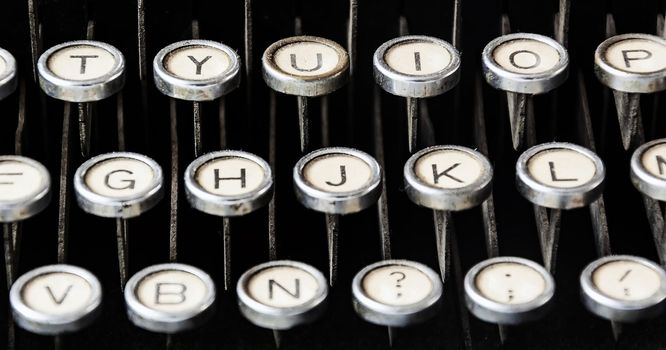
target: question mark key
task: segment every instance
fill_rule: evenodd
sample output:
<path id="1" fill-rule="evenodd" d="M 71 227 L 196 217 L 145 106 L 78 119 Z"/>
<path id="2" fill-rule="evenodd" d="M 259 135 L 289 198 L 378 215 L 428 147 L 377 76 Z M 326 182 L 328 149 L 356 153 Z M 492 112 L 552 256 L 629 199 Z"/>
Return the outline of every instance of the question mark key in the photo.
<path id="1" fill-rule="evenodd" d="M 359 316 L 369 322 L 384 326 L 401 327 L 427 320 L 437 312 L 442 294 L 442 285 L 438 275 L 430 268 L 420 263 L 404 260 L 386 260 L 369 265 L 357 273 L 352 283 L 353 305 L 355 310 Z"/>

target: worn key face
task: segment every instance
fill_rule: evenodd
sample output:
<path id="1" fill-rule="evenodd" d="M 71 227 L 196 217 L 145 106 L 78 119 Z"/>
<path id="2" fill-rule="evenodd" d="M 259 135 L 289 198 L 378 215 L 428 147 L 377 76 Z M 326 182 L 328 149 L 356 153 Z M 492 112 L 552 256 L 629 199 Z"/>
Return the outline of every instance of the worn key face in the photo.
<path id="1" fill-rule="evenodd" d="M 14 222 L 26 219 L 42 211 L 49 204 L 51 195 L 50 188 L 51 182 L 49 172 L 43 165 L 38 162 L 26 157 L 9 155 L 11 156 L 0 156 L 0 222 Z"/>
<path id="2" fill-rule="evenodd" d="M 189 165 L 185 172 L 185 187 L 188 200 L 194 208 L 213 215 L 224 216 L 235 216 L 244 215 L 268 204 L 272 195 L 273 185 L 272 173 L 269 165 L 262 158 L 247 152 L 225 150 L 204 155 L 198 158 Z"/>
<path id="3" fill-rule="evenodd" d="M 123 55 L 114 47 L 106 43 L 85 40 L 69 42 L 54 46 L 42 54 L 38 62 L 39 81 L 41 87 L 47 95 L 59 99 L 72 102 L 90 102 L 104 99 L 120 91 L 124 84 L 125 64 Z"/>
<path id="4" fill-rule="evenodd" d="M 666 274 L 660 266 L 648 260 L 639 257 L 629 256 L 608 256 L 600 259 L 590 264 L 582 273 L 580 278 L 583 300 L 588 309 L 599 316 L 616 321 L 634 321 L 658 315 L 664 308 L 664 301 L 666 297 Z"/>
<path id="5" fill-rule="evenodd" d="M 129 280 L 125 289 L 125 298 L 129 319 L 139 327 L 156 332 L 165 333 L 174 333 L 194 328 L 206 321 L 214 312 L 215 286 L 210 276 L 201 270 L 191 266 L 182 264 L 162 264 L 151 266 L 140 271 Z"/>
<path id="6" fill-rule="evenodd" d="M 666 40 L 656 36 L 647 34 L 623 34 L 609 38 L 599 45 L 595 52 L 595 73 L 602 83 L 614 90 L 631 93 L 652 93 L 666 89 Z"/>
<path id="7" fill-rule="evenodd" d="M 402 36 L 385 43 L 376 50 L 373 60 L 375 80 L 384 90 L 395 95 L 407 97 L 430 97 L 444 93 L 456 85 L 460 77 L 460 57 L 458 51 L 447 42 L 433 37 L 421 36 Z"/>
<path id="8" fill-rule="evenodd" d="M 79 205 L 87 212 L 100 216 L 128 218 L 137 216 L 155 206 L 163 196 L 163 177 L 161 167 L 149 157 L 139 154 L 127 152 L 118 152 L 100 155 L 92 158 L 80 166 L 75 175 L 74 185 Z"/>
<path id="9" fill-rule="evenodd" d="M 517 324 L 536 319 L 542 316 L 554 295 L 554 281 L 548 272 L 541 266 L 531 261 L 525 259 L 512 257 L 499 257 L 486 260 L 473 267 L 467 274 L 464 282 L 466 302 L 468 308 L 474 315 L 486 321 L 502 324 Z"/>
<path id="10" fill-rule="evenodd" d="M 274 329 L 288 329 L 301 324 L 312 322 L 323 313 L 328 292 L 327 282 L 323 274 L 311 266 L 296 261 L 274 261 L 256 266 L 242 275 L 237 286 L 238 301 L 241 311 L 246 318 L 258 326 Z"/>
<path id="11" fill-rule="evenodd" d="M 237 88 L 240 83 L 240 58 L 234 50 L 224 44 L 207 40 L 186 40 L 169 45 L 160 51 L 156 56 L 153 63 L 154 80 L 159 91 L 168 96 L 180 99 L 195 101 L 213 100 L 222 96 Z"/>
<path id="12" fill-rule="evenodd" d="M 366 153 L 354 149 L 334 147 L 317 150 L 301 158 L 294 168 L 293 177 L 297 196 L 303 205 L 312 209 L 331 214 L 346 214 L 359 211 L 376 202 L 381 192 L 381 170 L 376 160 Z"/>
<path id="13" fill-rule="evenodd" d="M 634 151 L 630 164 L 632 184 L 642 193 L 652 198 L 663 201 L 666 201 L 666 139 L 658 139 L 647 143 L 641 146 Z"/>
<path id="14" fill-rule="evenodd" d="M 336 43 L 327 39 L 310 36 L 299 36 L 283 39 L 273 44 L 264 51 L 262 60 L 263 76 L 268 86 L 277 91 L 288 94 L 302 96 L 320 96 L 333 92 L 345 84 L 349 78 L 349 59 L 346 50 Z"/>
<path id="15" fill-rule="evenodd" d="M 20 326 L 34 333 L 51 335 L 76 331 L 88 325 L 96 318 L 99 313 L 102 297 L 101 285 L 95 276 L 81 268 L 69 265 L 50 265 L 35 269 L 21 276 L 12 287 L 10 294 L 10 301 L 14 318 Z"/>
<path id="16" fill-rule="evenodd" d="M 434 315 L 437 311 L 442 293 L 442 287 L 439 276 L 431 269 L 419 263 L 403 260 L 387 260 L 367 266 L 357 274 L 352 283 L 353 302 L 356 312 L 367 321 L 382 325 L 399 327 L 423 321 Z"/>
<path id="17" fill-rule="evenodd" d="M 575 144 L 554 142 L 535 146 L 526 151 L 520 156 L 516 165 L 517 183 L 518 189 L 521 194 L 535 204 L 550 208 L 567 209 L 581 207 L 587 205 L 598 198 L 602 194 L 605 171 L 603 163 L 599 157 L 591 151 Z"/>
<path id="18" fill-rule="evenodd" d="M 0 101 L 15 91 L 18 83 L 17 74 L 17 70 L 16 61 L 12 54 L 4 49 L 0 48 Z"/>
<path id="19" fill-rule="evenodd" d="M 442 210 L 461 210 L 473 207 L 484 201 L 489 195 L 492 189 L 492 167 L 485 156 L 469 148 L 458 146 L 433 146 L 420 151 L 413 155 L 405 164 L 404 171 L 405 188 L 410 199 L 417 204 L 433 209 Z"/>
<path id="20" fill-rule="evenodd" d="M 550 38 L 542 35 L 526 33 L 516 33 L 499 37 L 488 44 L 482 54 L 482 64 L 487 82 L 495 88 L 518 93 L 531 94 L 538 94 L 547 92 L 561 85 L 568 76 L 568 53 L 561 44 Z"/>

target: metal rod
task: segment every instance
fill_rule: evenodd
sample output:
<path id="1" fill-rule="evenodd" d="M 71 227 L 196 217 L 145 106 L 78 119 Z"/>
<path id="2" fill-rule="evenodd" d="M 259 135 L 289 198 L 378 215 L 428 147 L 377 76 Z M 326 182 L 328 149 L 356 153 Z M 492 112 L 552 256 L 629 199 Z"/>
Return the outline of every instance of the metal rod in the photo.
<path id="1" fill-rule="evenodd" d="M 3 231 L 4 254 L 5 266 L 6 280 L 8 291 L 10 288 L 14 281 L 14 274 L 15 270 L 14 259 L 14 251 L 12 231 L 9 223 L 2 223 Z"/>
<path id="2" fill-rule="evenodd" d="M 447 228 L 450 217 L 448 212 L 439 210 L 433 210 L 434 222 L 436 238 L 437 255 L 441 279 L 444 284 L 447 278 L 448 272 L 449 258 L 447 244 L 448 243 L 447 234 L 449 229 Z"/>
<path id="3" fill-rule="evenodd" d="M 125 129 L 124 106 L 124 99 L 122 91 L 117 94 L 116 104 L 117 106 L 117 135 L 118 151 L 125 151 L 126 147 L 125 134 Z"/>
<path id="4" fill-rule="evenodd" d="M 146 49 L 146 40 L 145 17 L 145 0 L 137 0 L 137 40 L 137 44 L 139 60 L 139 78 L 141 81 L 145 80 L 147 72 Z"/>
<path id="5" fill-rule="evenodd" d="M 272 330 L 274 342 L 276 347 L 276 349 L 279 349 L 281 347 L 282 341 L 282 333 L 280 330 L 274 329 Z"/>
<path id="6" fill-rule="evenodd" d="M 613 94 L 615 102 L 622 140 L 625 151 L 631 147 L 640 144 L 642 140 L 642 127 L 640 107 L 640 94 L 634 93 L 626 93 L 614 90 Z"/>
<path id="7" fill-rule="evenodd" d="M 460 252 L 457 241 L 457 236 L 452 223 L 447 225 L 446 229 L 451 242 L 450 247 L 450 252 L 456 285 L 456 289 L 458 302 L 456 303 L 459 313 L 461 328 L 463 335 L 463 340 L 464 348 L 468 350 L 472 350 L 472 340 L 469 316 L 467 310 L 463 305 L 463 301 L 465 297 L 464 286 L 463 282 L 464 274 L 460 254 Z M 451 222 L 450 212 L 446 214 Z"/>
<path id="8" fill-rule="evenodd" d="M 349 11 L 347 25 L 347 50 L 349 57 L 349 66 L 350 80 L 347 89 L 347 100 L 346 123 L 347 141 L 350 142 L 354 139 L 355 103 L 355 78 L 357 55 L 357 42 L 358 20 L 358 0 L 349 0 Z"/>
<path id="9" fill-rule="evenodd" d="M 511 92 L 506 92 L 512 138 L 512 142 L 514 150 L 518 150 L 522 148 L 524 138 L 525 130 L 526 117 L 528 105 L 531 101 L 531 96 L 524 94 L 519 94 Z"/>
<path id="10" fill-rule="evenodd" d="M 253 80 L 253 29 L 252 6 L 252 0 L 244 0 L 244 48 L 245 88 L 246 109 L 247 113 L 246 117 L 248 128 L 251 132 L 253 124 L 253 96 L 252 92 Z"/>
<path id="11" fill-rule="evenodd" d="M 406 97 L 407 109 L 407 114 L 408 122 L 407 126 L 408 130 L 408 148 L 410 154 L 416 149 L 418 140 L 418 101 L 416 98 Z"/>
<path id="12" fill-rule="evenodd" d="M 67 243 L 69 212 L 69 181 L 70 151 L 70 129 L 71 103 L 65 101 L 64 106 L 62 129 L 61 152 L 61 158 L 59 184 L 59 196 L 58 219 L 58 263 L 65 263 L 67 259 Z"/>
<path id="13" fill-rule="evenodd" d="M 174 263 L 177 259 L 177 242 L 178 220 L 178 197 L 179 185 L 178 181 L 179 175 L 179 154 L 177 124 L 177 113 L 176 102 L 174 99 L 170 99 L 170 127 L 171 149 L 171 172 L 170 195 L 170 219 L 169 242 L 169 260 Z"/>
<path id="14" fill-rule="evenodd" d="M 382 172 L 382 193 L 379 198 L 378 202 L 377 211 L 378 218 L 382 257 L 385 260 L 391 258 L 391 249 L 390 232 L 389 217 L 386 179 L 385 172 Z M 383 134 L 383 124 L 381 112 L 381 94 L 378 86 L 376 84 L 373 89 L 373 121 L 374 151 L 375 157 L 382 168 L 385 168 L 384 137 Z"/>
<path id="15" fill-rule="evenodd" d="M 460 49 L 461 47 L 462 21 L 462 17 L 461 13 L 462 9 L 462 0 L 454 0 L 453 17 L 452 43 L 455 48 Z"/>
<path id="16" fill-rule="evenodd" d="M 569 22 L 571 1 L 569 0 L 559 0 L 559 10 L 557 14 L 556 35 L 556 39 L 565 49 L 568 45 Z"/>
<path id="17" fill-rule="evenodd" d="M 32 68 L 33 78 L 36 83 L 37 80 L 37 69 L 36 67 L 37 61 L 41 53 L 41 37 L 39 29 L 38 16 L 38 0 L 27 0 L 28 8 L 28 14 L 30 37 L 30 45 L 32 62 Z"/>
<path id="18" fill-rule="evenodd" d="M 219 131 L 219 141 L 220 149 L 226 149 L 228 144 L 227 134 L 226 130 L 227 130 L 226 104 L 225 102 L 226 100 L 224 96 L 223 96 L 218 99 L 218 109 Z"/>
<path id="19" fill-rule="evenodd" d="M 79 136 L 79 140 L 81 155 L 85 158 L 89 157 L 90 151 L 90 136 L 91 126 L 90 103 L 78 103 L 78 114 Z"/>
<path id="20" fill-rule="evenodd" d="M 330 144 L 330 124 L 329 107 L 329 103 L 328 105 L 329 100 L 327 95 L 323 95 L 320 99 L 321 117 L 321 143 L 322 147 L 328 147 Z"/>
<path id="21" fill-rule="evenodd" d="M 337 277 L 338 263 L 338 249 L 339 227 L 339 215 L 333 214 L 326 214 L 326 222 L 327 234 L 328 246 L 329 268 L 329 282 L 330 286 L 333 286 L 335 282 Z"/>
<path id="22" fill-rule="evenodd" d="M 231 285 L 232 281 L 231 264 L 231 230 L 230 219 L 227 217 L 223 217 L 222 221 L 223 223 L 223 241 L 224 279 L 224 287 L 227 291 Z"/>
<path id="23" fill-rule="evenodd" d="M 127 220 L 120 218 L 116 218 L 116 233 L 118 256 L 120 281 L 121 291 L 123 291 L 127 280 L 128 272 L 128 254 L 127 231 Z"/>
<path id="24" fill-rule="evenodd" d="M 277 256 L 276 217 L 276 191 L 275 189 L 277 185 L 275 180 L 276 174 L 276 167 L 277 155 L 276 151 L 277 139 L 276 125 L 277 119 L 276 93 L 271 90 L 269 94 L 270 107 L 269 118 L 269 163 L 271 167 L 271 171 L 274 177 L 274 191 L 268 207 L 268 235 L 269 257 L 270 260 L 275 260 Z"/>
<path id="25" fill-rule="evenodd" d="M 542 253 L 545 268 L 552 274 L 554 274 L 555 270 L 558 242 L 560 229 L 561 215 L 561 209 L 550 209 L 535 205 L 534 210 Z"/>
<path id="26" fill-rule="evenodd" d="M 194 153 L 195 157 L 199 157 L 202 153 L 201 127 L 201 107 L 199 102 L 193 102 L 193 121 Z"/>
<path id="27" fill-rule="evenodd" d="M 19 99 L 18 112 L 17 125 L 15 133 L 14 150 L 15 154 L 20 155 L 23 153 L 23 146 L 22 148 L 24 134 L 26 111 L 26 84 L 24 79 L 21 79 L 19 86 Z"/>
<path id="28" fill-rule="evenodd" d="M 309 131 L 308 108 L 308 101 L 307 97 L 303 96 L 297 96 L 298 110 L 299 123 L 300 139 L 300 144 L 301 152 L 305 152 L 309 147 Z"/>
<path id="29" fill-rule="evenodd" d="M 389 346 L 392 347 L 393 347 L 397 338 L 397 329 L 394 327 L 388 326 L 387 328 L 388 334 Z"/>

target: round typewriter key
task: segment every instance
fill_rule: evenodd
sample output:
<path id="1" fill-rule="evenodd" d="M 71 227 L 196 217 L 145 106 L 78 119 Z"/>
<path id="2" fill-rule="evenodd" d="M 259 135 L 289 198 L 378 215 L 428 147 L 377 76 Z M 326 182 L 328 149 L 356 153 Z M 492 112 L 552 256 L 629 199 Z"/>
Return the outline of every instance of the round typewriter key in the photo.
<path id="1" fill-rule="evenodd" d="M 230 92 L 238 87 L 240 83 L 240 58 L 234 50 L 222 43 L 206 40 L 187 40 L 174 43 L 162 49 L 155 57 L 153 64 L 154 79 L 157 89 L 165 95 L 182 100 L 199 101 L 214 100 Z"/>
<path id="2" fill-rule="evenodd" d="M 15 58 L 9 52 L 5 50 L 0 48 L 0 101 L 15 91 L 18 84 L 17 73 L 17 67 Z"/>
<path id="3" fill-rule="evenodd" d="M 299 121 L 300 143 L 302 153 L 309 148 L 309 138 L 308 97 L 322 96 L 331 93 L 346 84 L 349 79 L 349 58 L 345 49 L 335 42 L 327 39 L 311 36 L 297 36 L 280 40 L 274 43 L 266 49 L 262 57 L 262 68 L 264 81 L 271 89 L 283 93 L 297 96 Z"/>
<path id="4" fill-rule="evenodd" d="M 49 204 L 51 196 L 50 189 L 50 176 L 48 171 L 43 165 L 36 161 L 26 157 L 10 155 L 0 156 L 0 222 L 14 222 L 26 219 L 42 211 Z"/>
<path id="5" fill-rule="evenodd" d="M 567 209 L 583 207 L 596 200 L 602 193 L 605 174 L 605 168 L 600 158 L 593 152 L 583 147 L 570 143 L 555 142 L 537 145 L 527 150 L 520 156 L 516 165 L 516 179 L 518 190 L 522 195 L 533 203 L 544 207 L 556 209 Z"/>
<path id="6" fill-rule="evenodd" d="M 524 94 L 539 94 L 547 92 L 561 85 L 568 78 L 568 54 L 565 48 L 556 41 L 543 35 L 526 33 L 516 33 L 499 37 L 487 44 L 482 53 L 482 63 L 485 79 L 493 88 Z"/>
<path id="7" fill-rule="evenodd" d="M 373 60 L 375 81 L 386 91 L 398 96 L 419 98 L 437 96 L 456 86 L 460 78 L 460 56 L 457 50 L 446 41 L 432 37 L 424 36 L 403 36 L 388 41 L 381 45 L 374 53 Z"/>
<path id="8" fill-rule="evenodd" d="M 459 146 L 433 146 L 420 151 L 411 156 L 404 167 L 405 190 L 410 200 L 419 205 L 438 210 L 462 210 L 474 207 L 486 200 L 492 191 L 492 180 L 493 172 L 490 163 L 485 156 L 478 152 L 468 148 Z"/>
<path id="9" fill-rule="evenodd" d="M 12 311 L 15 320 L 19 326 L 31 332 L 46 335 L 55 335 L 77 331 L 92 323 L 99 313 L 102 300 L 102 290 L 98 279 L 90 272 L 79 267 L 69 265 L 60 264 L 45 266 L 32 270 L 18 278 L 11 289 L 9 298 Z"/>
<path id="10" fill-rule="evenodd" d="M 245 272 L 239 280 L 236 288 L 240 310 L 245 317 L 254 324 L 261 327 L 277 330 L 286 330 L 299 325 L 314 322 L 325 310 L 328 291 L 327 281 L 321 272 L 309 265 L 293 261 L 284 260 L 270 262 L 258 265 Z"/>
<path id="11" fill-rule="evenodd" d="M 270 166 L 262 158 L 247 152 L 226 150 L 206 154 L 193 161 L 185 171 L 185 188 L 188 200 L 192 207 L 209 214 L 228 217 L 245 215 L 267 204 L 272 197 L 273 181 Z"/>
<path id="12" fill-rule="evenodd" d="M 634 322 L 642 319 L 655 317 L 663 312 L 666 298 L 666 274 L 660 266 L 644 258 L 624 255 L 603 257 L 589 264 L 580 275 L 581 295 L 584 305 L 593 313 L 608 320 L 623 322 Z"/>
<path id="13" fill-rule="evenodd" d="M 658 139 L 645 144 L 636 149 L 631 158 L 631 178 L 634 185 L 640 192 L 652 198 L 662 201 L 666 201 L 666 173 L 664 167 L 666 164 L 666 139 Z"/>
<path id="14" fill-rule="evenodd" d="M 214 283 L 210 276 L 200 269 L 188 265 L 171 263 L 150 266 L 138 272 L 129 280 L 124 293 L 128 316 L 131 322 L 144 329 L 156 332 L 170 334 L 195 328 L 208 320 L 214 312 L 216 291 Z"/>
<path id="15" fill-rule="evenodd" d="M 89 102 L 101 100 L 110 96 L 121 90 L 124 84 L 125 76 L 125 62 L 122 53 L 114 47 L 108 44 L 96 41 L 83 40 L 68 42 L 52 47 L 41 55 L 37 64 L 40 86 L 47 95 L 62 100 L 72 102 Z"/>
<path id="16" fill-rule="evenodd" d="M 420 263 L 404 260 L 386 260 L 369 265 L 356 274 L 352 283 L 352 295 L 354 308 L 358 315 L 365 320 L 375 324 L 393 327 L 403 327 L 424 321 L 434 316 L 439 309 L 443 288 L 438 275 L 430 268 Z"/>
<path id="17" fill-rule="evenodd" d="M 329 274 L 331 286 L 336 279 L 337 263 L 337 238 L 339 231 L 339 215 L 349 214 L 358 212 L 377 202 L 382 192 L 381 182 L 382 178 L 381 167 L 373 157 L 364 152 L 350 148 L 338 147 L 330 147 L 314 151 L 301 158 L 294 167 L 293 174 L 296 196 L 300 203 L 306 207 L 326 214 L 327 230 L 329 249 Z"/>
<path id="18" fill-rule="evenodd" d="M 274 43 L 265 50 L 262 59 L 263 77 L 269 87 L 276 91 L 292 95 L 313 97 L 331 93 L 346 84 L 349 78 L 349 60 L 347 52 L 336 42 L 322 38 L 310 36 L 297 36 L 280 40 Z"/>
<path id="19" fill-rule="evenodd" d="M 411 152 L 417 147 L 418 115 L 418 105 L 417 98 L 437 96 L 455 87 L 460 79 L 460 55 L 456 49 L 446 41 L 428 36 L 402 36 L 385 42 L 377 49 L 373 56 L 374 75 L 376 83 L 384 90 L 394 95 L 406 97 L 407 101 L 409 151 Z"/>
<path id="20" fill-rule="evenodd" d="M 131 218 L 139 215 L 155 206 L 163 196 L 163 179 L 161 167 L 152 159 L 144 155 L 127 152 L 117 152 L 104 154 L 91 158 L 80 166 L 77 170 L 74 177 L 74 185 L 78 204 L 85 212 L 104 217 Z"/>
<path id="21" fill-rule="evenodd" d="M 598 46 L 595 52 L 595 72 L 600 81 L 605 85 L 617 91 L 632 93 L 652 93 L 666 89 L 666 40 L 657 36 L 646 34 L 622 34 L 607 39 Z"/>
<path id="22" fill-rule="evenodd" d="M 499 324 L 514 325 L 538 319 L 543 316 L 551 304 L 555 290 L 554 279 L 541 265 L 526 259 L 514 257 L 496 257 L 480 262 L 468 271 L 464 281 L 465 299 L 466 305 L 470 312 L 482 320 Z"/>

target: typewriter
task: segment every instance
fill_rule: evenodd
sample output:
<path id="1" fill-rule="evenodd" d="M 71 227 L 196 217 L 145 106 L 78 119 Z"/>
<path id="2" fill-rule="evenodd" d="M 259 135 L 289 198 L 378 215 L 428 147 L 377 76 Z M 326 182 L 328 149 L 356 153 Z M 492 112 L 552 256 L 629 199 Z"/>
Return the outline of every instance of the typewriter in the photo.
<path id="1" fill-rule="evenodd" d="M 666 4 L 660 1 L 569 0 L 325 1 L 194 1 L 5 0 L 0 25 L 0 219 L 2 223 L 4 268 L 0 307 L 0 343 L 4 349 L 519 349 L 660 349 L 666 347 L 666 272 L 666 232 L 661 201 L 666 201 L 664 97 L 666 86 Z"/>

